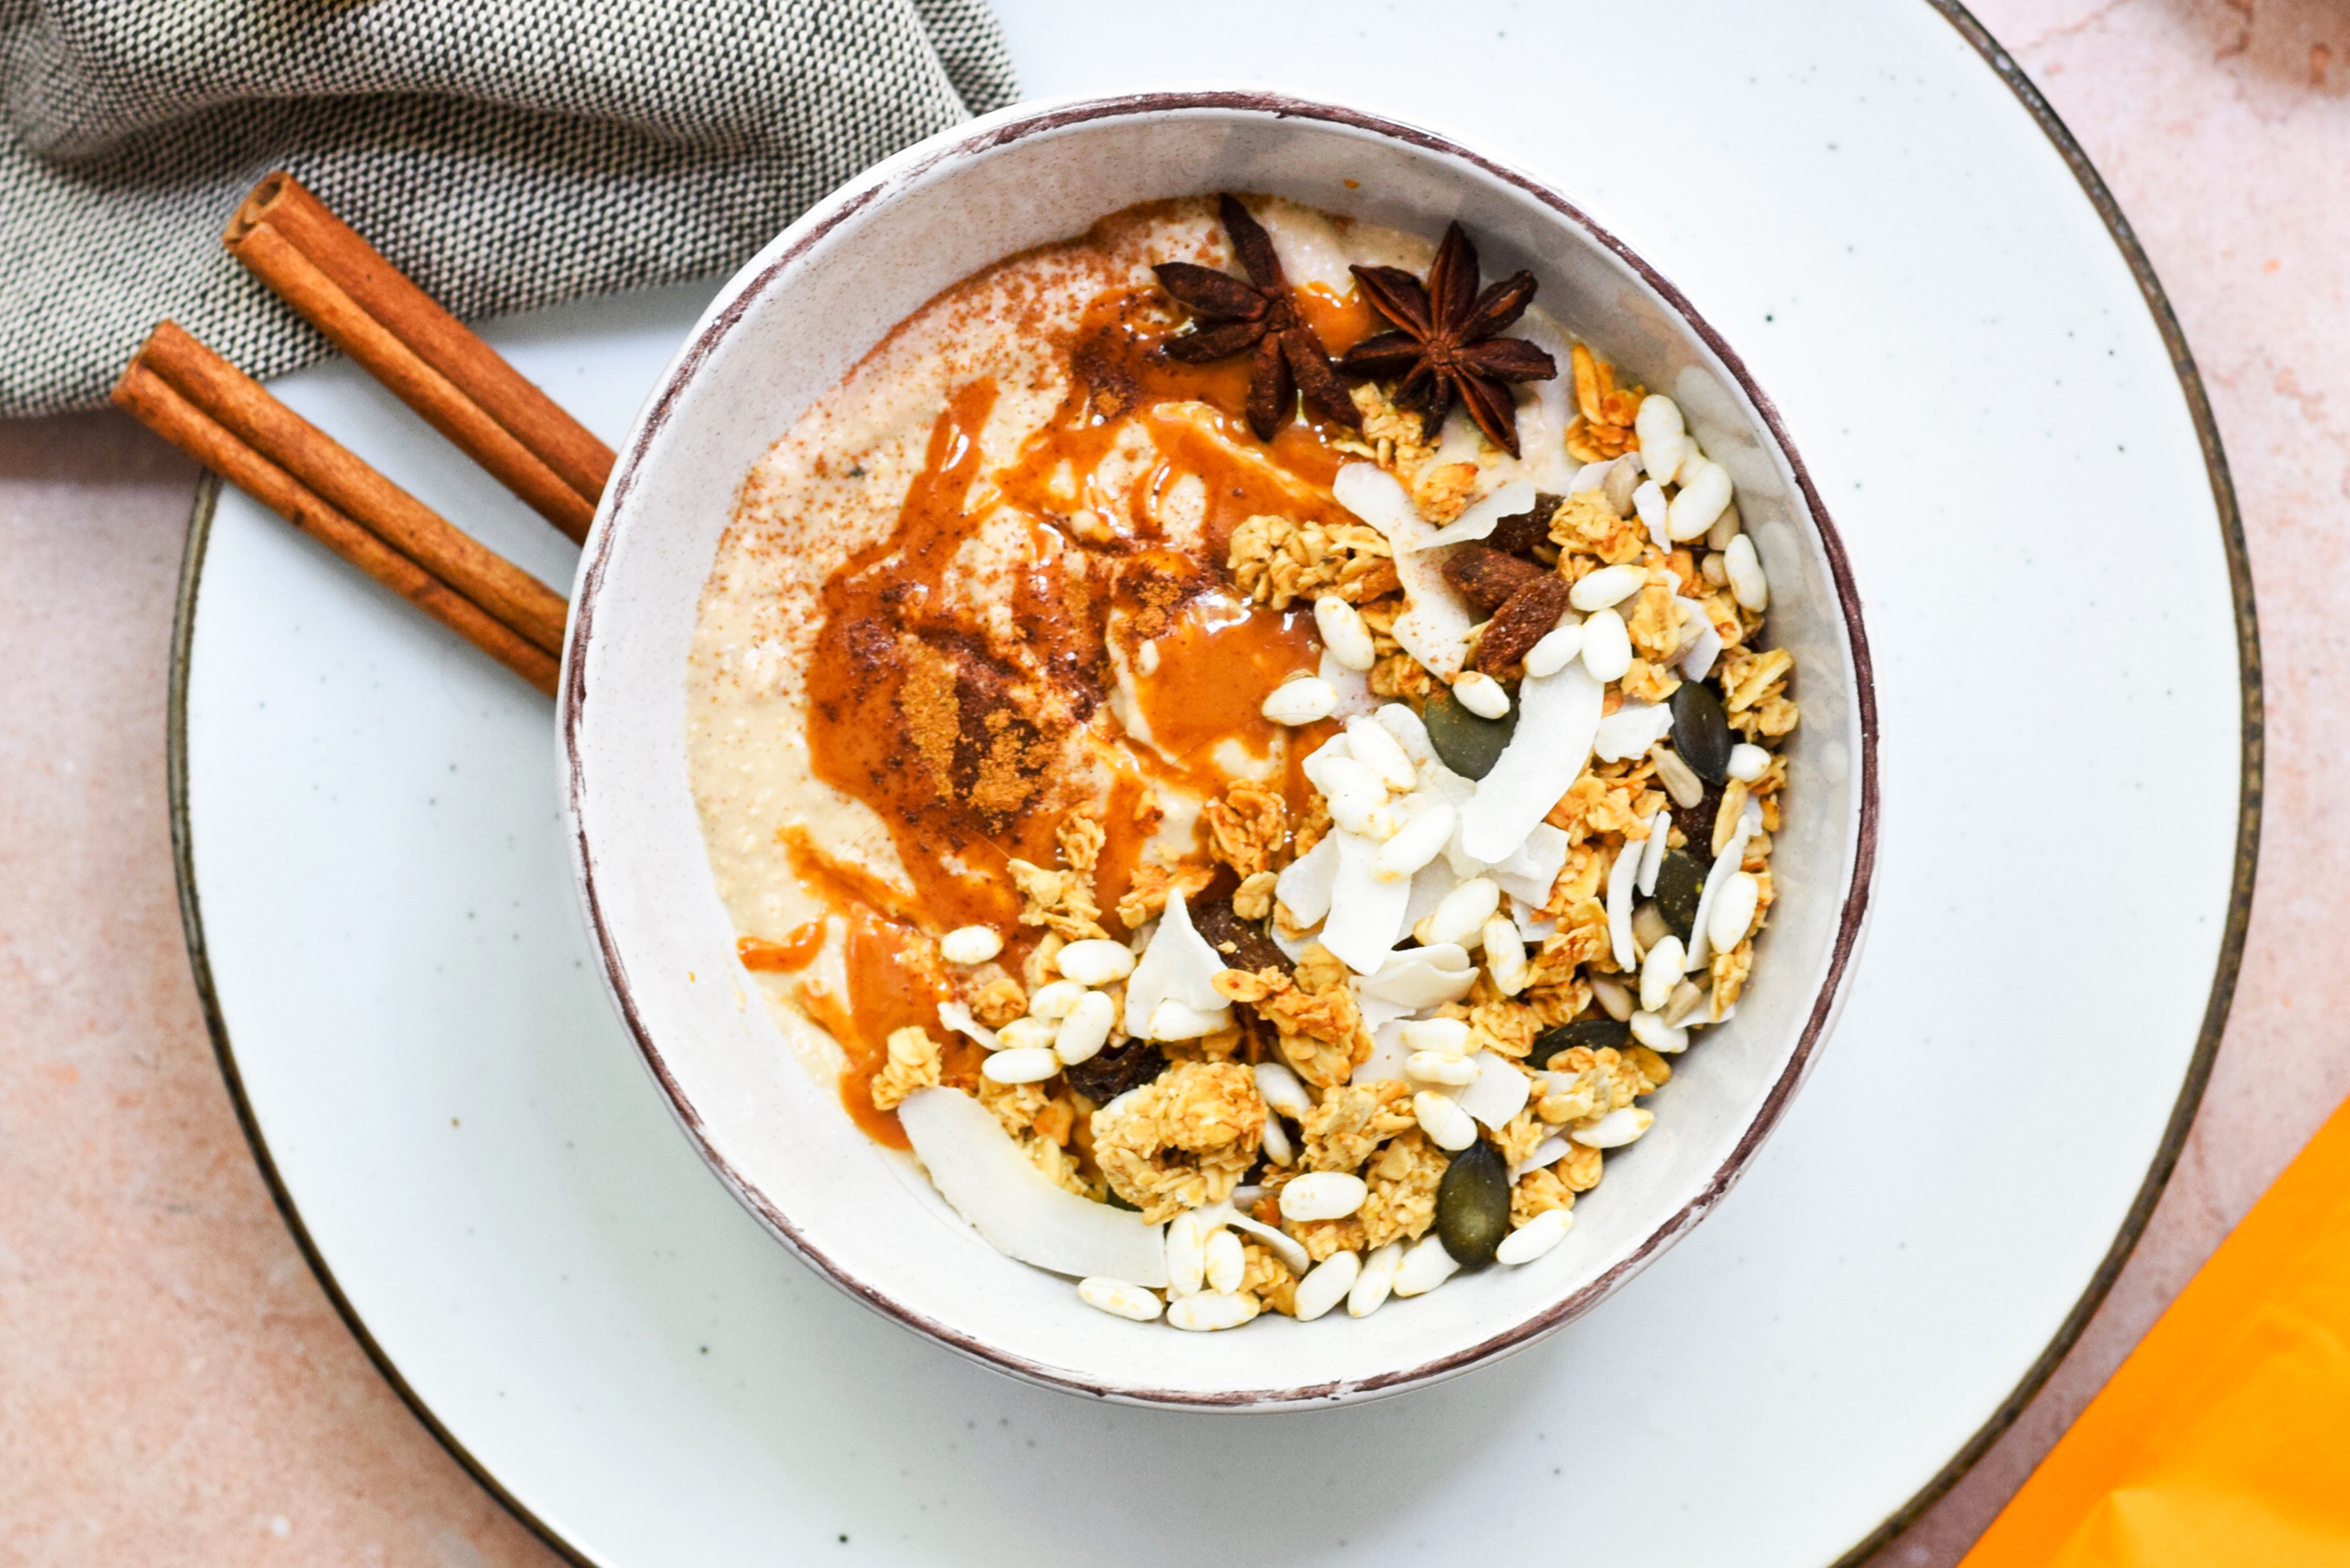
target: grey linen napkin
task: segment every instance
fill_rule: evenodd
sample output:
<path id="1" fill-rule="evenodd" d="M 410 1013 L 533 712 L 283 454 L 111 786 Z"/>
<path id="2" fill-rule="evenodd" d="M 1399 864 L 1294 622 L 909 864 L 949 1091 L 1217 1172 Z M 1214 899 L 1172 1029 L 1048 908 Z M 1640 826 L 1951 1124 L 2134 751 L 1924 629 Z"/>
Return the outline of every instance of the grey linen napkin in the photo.
<path id="1" fill-rule="evenodd" d="M 1016 89 L 1004 41 L 982 0 L 0 0 L 0 418 L 96 406 L 150 326 L 169 316 L 255 375 L 274 375 L 324 356 L 328 346 L 224 254 L 219 233 L 250 185 L 273 168 L 287 168 L 432 295 L 467 319 L 721 271 L 739 264 L 829 188 L 913 140 L 1011 100 Z"/>

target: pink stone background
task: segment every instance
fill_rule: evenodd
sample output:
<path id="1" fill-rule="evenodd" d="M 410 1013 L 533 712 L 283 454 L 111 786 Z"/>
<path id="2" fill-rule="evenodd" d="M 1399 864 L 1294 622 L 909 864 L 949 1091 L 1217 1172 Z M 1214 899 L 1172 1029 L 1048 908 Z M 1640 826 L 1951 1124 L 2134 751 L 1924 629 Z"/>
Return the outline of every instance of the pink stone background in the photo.
<path id="1" fill-rule="evenodd" d="M 125 420 L 90 416 L 0 425 L 0 1564 L 546 1564 L 557 1560 L 457 1467 L 367 1362 L 296 1251 L 252 1162 L 216 1070 L 180 942 L 165 805 L 164 708 L 169 633 L 192 470 Z M 2242 504 L 2259 597 L 2268 698 L 2267 820 L 2250 946 L 2225 1045 L 2184 1158 L 2140 1247 L 2089 1331 L 2026 1414 L 1949 1498 L 1874 1560 L 1874 1568 L 1940 1568 L 1956 1561 L 2176 1293 L 2350 1086 L 2350 973 L 2330 936 L 2350 911 L 2350 800 L 2326 785 L 2350 713 L 2350 649 L 2340 628 L 2350 516 L 2350 0 L 1981 0 L 1978 14 L 2042 86 L 2115 190 L 2171 295 L 2210 386 Z"/>

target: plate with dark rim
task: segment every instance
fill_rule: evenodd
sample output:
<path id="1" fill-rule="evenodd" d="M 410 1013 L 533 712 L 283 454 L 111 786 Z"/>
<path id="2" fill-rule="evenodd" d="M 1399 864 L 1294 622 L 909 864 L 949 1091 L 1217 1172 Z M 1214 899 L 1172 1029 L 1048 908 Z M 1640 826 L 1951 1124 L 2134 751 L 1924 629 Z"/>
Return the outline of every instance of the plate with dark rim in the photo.
<path id="1" fill-rule="evenodd" d="M 1344 7 L 1210 7 L 1149 48 L 1071 7 L 1002 6 L 1031 90 L 1118 90 L 1234 67 L 1216 42 L 1239 37 L 1287 84 L 1462 130 L 1592 206 L 1721 324 L 1773 392 L 1853 552 L 1875 647 L 1888 802 L 1873 933 L 1835 1042 L 1773 1141 L 1707 1225 L 1585 1320 L 1504 1364 L 1376 1406 L 1229 1420 L 1090 1404 L 976 1369 L 857 1310 L 779 1251 L 680 1139 L 600 995 L 572 903 L 552 784 L 552 718 L 540 701 L 234 496 L 202 492 L 190 543 L 172 701 L 173 808 L 191 948 L 224 1068 L 263 1167 L 318 1274 L 387 1376 L 473 1472 L 567 1554 L 608 1564 L 729 1561 L 851 1543 L 901 1562 L 1025 1556 L 1042 1485 L 1065 1538 L 1112 1561 L 1150 1561 L 1167 1495 L 1212 1500 L 1212 1528 L 1287 1560 L 1354 1559 L 1380 1543 L 1508 1550 L 1548 1496 L 1582 1545 L 1631 1561 L 1828 1563 L 1884 1540 L 1981 1453 L 2077 1334 L 2144 1225 L 2207 1075 L 2241 950 L 2259 796 L 2259 665 L 2240 532 L 2210 418 L 2168 306 L 2092 171 L 2022 79 L 1962 13 L 1933 6 L 1610 13 L 1492 14 L 1490 64 L 1434 68 Z M 493 340 L 613 440 L 710 295 L 687 287 L 498 323 Z M 561 581 L 568 550 L 343 365 L 279 382 L 286 399 L 499 548 Z M 1667 35 L 1676 113 L 1594 137 L 1575 129 L 1578 61 L 1641 60 Z M 1624 1476 L 1671 1474 L 1671 1506 L 1623 1508 Z"/>

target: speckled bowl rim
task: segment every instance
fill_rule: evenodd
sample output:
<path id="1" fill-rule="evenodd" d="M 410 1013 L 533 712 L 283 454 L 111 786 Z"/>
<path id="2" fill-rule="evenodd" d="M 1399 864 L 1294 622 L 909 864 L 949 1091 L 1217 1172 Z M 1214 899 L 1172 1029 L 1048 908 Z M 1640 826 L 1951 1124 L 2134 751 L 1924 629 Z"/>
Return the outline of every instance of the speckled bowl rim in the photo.
<path id="1" fill-rule="evenodd" d="M 1145 1407 L 1222 1411 L 1290 1409 L 1378 1397 L 1444 1379 L 1534 1343 L 1596 1306 L 1699 1224 L 1738 1180 L 1790 1106 L 1835 1018 L 1867 924 L 1878 841 L 1878 724 L 1870 654 L 1857 591 L 1843 542 L 1776 409 L 1736 352 L 1678 287 L 1588 213 L 1533 176 L 1431 130 L 1356 108 L 1265 89 L 1157 91 L 1054 101 L 993 115 L 858 176 L 785 232 L 790 241 L 726 284 L 718 305 L 676 357 L 620 452 L 587 545 L 576 587 L 557 703 L 566 825 L 588 933 L 615 1006 L 688 1137 L 726 1187 L 794 1254 L 859 1303 L 974 1361 L 1043 1386 Z M 843 223 L 937 168 L 1072 127 L 1208 111 L 1313 123 L 1364 134 L 1465 165 L 1534 201 L 1634 273 L 1717 361 L 1747 400 L 1798 489 L 1826 566 L 1851 669 L 1857 757 L 1852 793 L 1853 858 L 1818 988 L 1788 1055 L 1731 1147 L 1690 1199 L 1653 1224 L 1623 1259 L 1570 1293 L 1467 1347 L 1391 1370 L 1340 1382 L 1199 1390 L 1101 1378 L 1034 1360 L 934 1319 L 843 1265 L 736 1167 L 710 1134 L 645 1021 L 599 888 L 583 733 L 589 698 L 587 670 L 622 515 L 653 449 L 702 367 L 777 280 Z"/>
<path id="2" fill-rule="evenodd" d="M 2262 667 L 2249 556 L 2229 469 L 2207 394 L 2175 312 L 2134 232 L 2082 147 L 2025 73 L 1959 0 L 1926 0 L 1999 77 L 2064 159 L 2124 258 L 2174 364 L 2212 488 L 2230 576 L 2240 659 L 2241 729 L 2239 823 L 2230 897 L 2204 1020 L 2163 1137 L 2106 1256 L 2038 1358 L 1941 1469 L 1827 1568 L 1854 1568 L 1894 1541 L 1963 1479 L 2017 1419 L 2077 1342 L 2133 1252 L 2183 1151 L 2219 1048 L 2241 967 L 2251 908 L 2262 811 L 2264 751 Z M 167 700 L 167 793 L 182 930 L 202 1012 L 233 1108 L 272 1199 L 317 1281 L 360 1348 L 418 1420 L 475 1481 L 567 1563 L 588 1568 L 600 1565 L 523 1501 L 442 1420 L 378 1338 L 322 1253 L 279 1168 L 244 1083 L 212 969 L 193 858 L 188 790 L 188 691 L 195 616 L 220 482 L 206 473 L 194 486 L 177 597 Z"/>

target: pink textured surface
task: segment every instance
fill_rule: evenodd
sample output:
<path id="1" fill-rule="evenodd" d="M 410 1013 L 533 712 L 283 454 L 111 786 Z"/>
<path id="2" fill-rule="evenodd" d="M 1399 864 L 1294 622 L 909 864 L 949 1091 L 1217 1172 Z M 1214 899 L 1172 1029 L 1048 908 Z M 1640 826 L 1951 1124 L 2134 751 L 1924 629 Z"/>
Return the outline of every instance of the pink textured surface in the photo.
<path id="1" fill-rule="evenodd" d="M 164 801 L 163 711 L 173 587 L 192 471 L 123 421 L 95 415 L 0 427 L 0 1563 L 552 1563 L 554 1557 L 461 1472 L 368 1364 L 300 1259 L 252 1164 L 216 1071 L 180 944 Z M 1953 1563 L 2175 1293 L 2350 1086 L 2350 1050 L 2330 1021 L 2350 1012 L 2350 971 L 2316 935 L 2350 911 L 2350 804 L 2324 785 L 2350 711 L 2350 671 L 2335 618 L 2350 520 L 2350 313 L 2339 258 L 2350 253 L 2350 208 L 2335 191 L 2350 138 L 2350 5 L 2342 0 L 1985 0 L 1980 14 L 2042 85 L 2115 189 L 2171 294 L 2211 389 L 2250 532 L 2269 683 L 2267 823 L 2251 944 L 2229 1035 L 2186 1156 L 2142 1245 L 2086 1335 L 2023 1417 L 1956 1490 L 1876 1561 L 1883 1568 Z"/>

